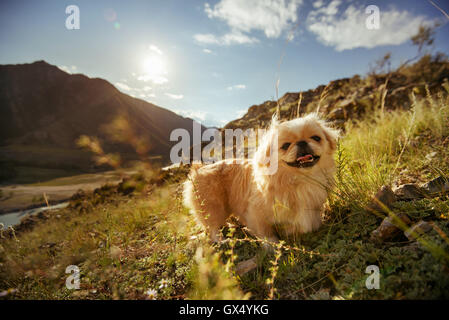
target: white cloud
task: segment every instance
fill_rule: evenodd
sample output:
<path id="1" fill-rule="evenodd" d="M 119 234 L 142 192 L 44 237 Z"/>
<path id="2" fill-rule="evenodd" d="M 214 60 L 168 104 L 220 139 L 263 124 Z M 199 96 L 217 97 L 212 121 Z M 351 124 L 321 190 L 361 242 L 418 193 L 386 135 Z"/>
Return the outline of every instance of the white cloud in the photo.
<path id="1" fill-rule="evenodd" d="M 149 74 L 144 74 L 137 77 L 137 80 L 145 82 L 151 82 L 155 84 L 163 84 L 169 81 L 168 80 L 166 77 L 165 77 L 161 75 Z"/>
<path id="2" fill-rule="evenodd" d="M 136 97 L 130 93 L 139 94 L 137 95 L 143 98 L 149 97 L 153 97 L 156 95 L 147 92 L 153 89 L 149 86 L 145 86 L 142 88 L 135 87 L 131 87 L 127 84 L 123 82 L 127 82 L 127 80 L 125 79 L 121 79 L 121 82 L 116 82 L 115 85 L 117 88 L 123 91 L 127 91 L 128 94 L 134 96 L 132 97 Z"/>
<path id="3" fill-rule="evenodd" d="M 140 97 L 144 99 L 150 98 L 154 98 L 155 96 L 155 94 L 153 93 L 147 93 L 149 94 L 144 93 L 140 93 L 139 96 Z"/>
<path id="4" fill-rule="evenodd" d="M 70 67 L 63 65 L 57 67 L 59 68 L 59 69 L 65 72 L 70 74 L 74 73 L 77 69 L 77 67 L 73 65 Z"/>
<path id="5" fill-rule="evenodd" d="M 196 110 L 172 110 L 176 113 L 185 117 L 188 117 L 195 120 L 200 122 L 204 122 L 205 121 L 207 116 L 207 112 L 200 111 Z"/>
<path id="6" fill-rule="evenodd" d="M 308 30 L 317 35 L 319 41 L 327 46 L 332 46 L 338 51 L 348 50 L 356 48 L 372 48 L 384 45 L 398 45 L 403 43 L 410 39 L 417 31 L 421 24 L 428 24 L 432 22 L 423 16 L 414 16 L 406 10 L 402 11 L 392 8 L 380 11 L 380 29 L 373 29 L 371 30 L 366 27 L 366 21 L 369 15 L 365 13 L 365 7 L 350 5 L 339 15 L 341 0 L 333 0 L 326 6 L 324 6 L 310 12 L 307 18 L 307 26 Z"/>
<path id="7" fill-rule="evenodd" d="M 241 118 L 249 111 L 246 109 L 240 109 L 242 110 L 237 110 L 236 115 L 237 113 L 237 118 Z"/>
<path id="8" fill-rule="evenodd" d="M 202 50 L 203 52 L 207 54 L 211 54 L 212 52 L 212 51 L 206 48 Z"/>
<path id="9" fill-rule="evenodd" d="M 277 38 L 294 23 L 297 21 L 297 10 L 304 0 L 222 0 L 213 6 L 206 2 L 204 10 L 210 19 L 217 19 L 225 22 L 231 30 L 220 37 L 213 34 L 198 34 L 194 35 L 194 39 L 198 42 L 204 44 L 228 45 L 237 44 L 251 44 L 259 42 L 258 39 L 249 35 L 252 31 L 262 31 L 267 38 Z"/>
<path id="10" fill-rule="evenodd" d="M 198 34 L 194 35 L 194 39 L 198 42 L 202 44 L 211 44 L 228 46 L 234 44 L 250 44 L 259 42 L 258 38 L 250 37 L 240 32 L 234 31 L 235 32 L 228 33 L 220 37 L 218 37 L 212 34 Z"/>
<path id="11" fill-rule="evenodd" d="M 221 118 L 217 119 L 215 115 L 212 113 L 207 112 L 199 110 L 185 110 L 187 109 L 181 110 L 177 109 L 173 110 L 172 108 L 172 111 L 184 117 L 187 117 L 193 119 L 198 122 L 210 127 L 222 127 L 230 121 L 231 120 Z"/>
<path id="12" fill-rule="evenodd" d="M 212 7 L 207 2 L 205 5 L 205 11 L 210 19 L 216 18 L 225 21 L 232 30 L 238 30 L 242 32 L 250 32 L 254 30 L 258 30 L 263 31 L 268 38 L 278 38 L 284 30 L 288 28 L 291 22 L 296 22 L 297 18 L 297 9 L 302 4 L 302 0 L 247 0 L 243 1 L 239 0 L 222 0 Z"/>
<path id="13" fill-rule="evenodd" d="M 116 81 L 115 86 L 118 88 L 125 91 L 132 91 L 133 89 L 126 84 L 118 82 L 117 83 Z"/>
<path id="14" fill-rule="evenodd" d="M 313 6 L 315 8 L 319 8 L 323 6 L 324 2 L 323 0 L 316 0 L 318 1 L 314 1 Z"/>
<path id="15" fill-rule="evenodd" d="M 181 94 L 175 94 L 169 93 L 165 93 L 165 95 L 172 99 L 179 100 L 179 99 L 183 99 L 185 97 Z"/>
<path id="16" fill-rule="evenodd" d="M 150 50 L 160 55 L 163 55 L 163 53 L 158 47 L 154 45 L 150 45 L 149 47 L 149 51 Z"/>
<path id="17" fill-rule="evenodd" d="M 227 87 L 227 90 L 242 89 L 246 89 L 246 85 L 242 84 L 239 84 L 235 85 Z"/>
<path id="18" fill-rule="evenodd" d="M 195 34 L 194 37 L 194 39 L 198 42 L 206 44 L 219 44 L 219 41 L 215 35 L 211 34 Z"/>

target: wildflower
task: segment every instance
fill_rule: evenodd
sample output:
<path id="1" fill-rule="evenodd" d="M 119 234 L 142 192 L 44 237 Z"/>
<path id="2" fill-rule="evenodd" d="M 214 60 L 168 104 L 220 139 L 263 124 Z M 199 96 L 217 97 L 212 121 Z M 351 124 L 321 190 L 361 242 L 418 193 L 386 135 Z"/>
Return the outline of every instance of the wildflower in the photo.
<path id="1" fill-rule="evenodd" d="M 146 296 L 146 300 L 156 300 L 157 296 L 157 291 L 153 289 L 150 289 L 145 292 Z"/>
<path id="2" fill-rule="evenodd" d="M 159 282 L 160 284 L 159 289 L 165 288 L 167 287 L 169 283 L 167 279 L 163 279 Z"/>
<path id="3" fill-rule="evenodd" d="M 10 289 L 2 291 L 0 291 L 0 297 L 4 297 L 8 295 L 13 294 L 18 291 L 16 290 L 18 289 L 11 288 Z"/>

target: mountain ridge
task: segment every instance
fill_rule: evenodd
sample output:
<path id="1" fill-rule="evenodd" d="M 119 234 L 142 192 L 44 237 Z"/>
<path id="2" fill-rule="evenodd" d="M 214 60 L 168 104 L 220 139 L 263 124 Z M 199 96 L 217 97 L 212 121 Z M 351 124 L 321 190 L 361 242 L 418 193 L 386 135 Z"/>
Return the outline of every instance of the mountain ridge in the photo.
<path id="1" fill-rule="evenodd" d="M 184 128 L 192 135 L 193 119 L 185 118 L 171 111 L 121 92 L 104 78 L 90 78 L 82 74 L 70 74 L 42 60 L 33 63 L 0 65 L 0 107 L 2 116 L 0 120 L 0 146 L 1 150 L 0 163 L 5 162 L 23 165 L 30 165 L 40 161 L 39 167 L 79 167 L 84 170 L 95 166 L 91 159 L 79 159 L 87 157 L 76 144 L 77 139 L 82 135 L 98 138 L 105 152 L 122 154 L 125 159 L 136 159 L 142 157 L 129 142 L 120 140 L 123 128 L 111 127 L 118 118 L 125 119 L 134 136 L 148 144 L 145 156 L 158 157 L 167 164 L 171 146 L 176 142 L 171 142 L 169 138 L 171 131 L 178 128 Z M 67 150 L 66 155 L 73 151 L 78 153 L 77 157 L 65 157 L 56 163 L 49 152 L 36 152 L 32 159 L 27 159 L 16 149 L 25 148 L 51 148 Z"/>

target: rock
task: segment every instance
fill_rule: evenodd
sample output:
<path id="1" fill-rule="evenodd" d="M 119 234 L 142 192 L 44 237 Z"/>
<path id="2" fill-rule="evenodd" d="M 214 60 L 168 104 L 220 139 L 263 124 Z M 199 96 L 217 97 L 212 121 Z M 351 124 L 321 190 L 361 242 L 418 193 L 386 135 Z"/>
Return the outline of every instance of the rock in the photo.
<path id="1" fill-rule="evenodd" d="M 408 226 L 411 222 L 408 216 L 405 214 L 400 213 L 395 216 L 396 217 L 390 216 L 383 220 L 380 226 L 371 233 L 371 240 L 379 240 L 384 241 L 389 240 L 393 238 L 400 233 L 400 224 L 397 219 L 398 219 Z"/>
<path id="2" fill-rule="evenodd" d="M 415 241 L 404 247 L 402 248 L 411 252 L 413 252 L 419 255 L 421 252 L 422 254 L 422 245 L 417 241 Z"/>
<path id="3" fill-rule="evenodd" d="M 396 196 L 390 187 L 386 185 L 385 185 L 381 187 L 381 188 L 375 195 L 370 203 L 367 208 L 369 211 L 373 211 L 389 213 L 388 212 L 384 207 L 390 209 L 393 203 L 397 200 Z"/>
<path id="4" fill-rule="evenodd" d="M 434 194 L 449 192 L 449 178 L 443 176 L 439 176 L 439 177 L 428 182 L 422 185 L 421 187 L 423 191 L 430 195 L 436 195 Z"/>
<path id="5" fill-rule="evenodd" d="M 237 264 L 236 269 L 236 273 L 240 276 L 242 276 L 247 273 L 251 271 L 257 267 L 256 258 L 257 257 L 253 257 L 253 258 L 243 261 Z"/>
<path id="6" fill-rule="evenodd" d="M 279 100 L 279 105 L 282 106 L 286 104 L 294 102 L 299 100 L 299 93 L 297 92 L 298 93 L 286 92 Z"/>
<path id="7" fill-rule="evenodd" d="M 395 187 L 394 193 L 398 199 L 399 200 L 411 200 L 424 198 L 426 193 L 425 192 L 422 188 L 414 184 L 404 184 L 400 186 L 396 188 Z"/>
<path id="8" fill-rule="evenodd" d="M 422 220 L 417 223 L 404 232 L 404 234 L 410 241 L 417 240 L 418 237 L 432 230 L 432 225 L 427 222 Z"/>

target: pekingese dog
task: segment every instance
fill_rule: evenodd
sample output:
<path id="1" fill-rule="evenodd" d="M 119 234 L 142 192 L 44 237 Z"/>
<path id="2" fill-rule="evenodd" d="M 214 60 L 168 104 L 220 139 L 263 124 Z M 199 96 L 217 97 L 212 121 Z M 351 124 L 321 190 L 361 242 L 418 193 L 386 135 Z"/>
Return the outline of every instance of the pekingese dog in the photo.
<path id="1" fill-rule="evenodd" d="M 280 123 L 274 119 L 269 129 L 263 137 L 253 158 L 237 163 L 233 160 L 224 160 L 197 168 L 192 168 L 188 178 L 183 187 L 184 203 L 196 216 L 209 233 L 212 241 L 220 240 L 220 229 L 231 214 L 237 217 L 255 236 L 277 242 L 279 232 L 273 228 L 281 226 L 283 233 L 287 235 L 310 232 L 319 228 L 321 224 L 321 216 L 328 192 L 332 186 L 335 167 L 333 156 L 336 149 L 338 131 L 330 127 L 315 115 L 311 115 Z"/>

